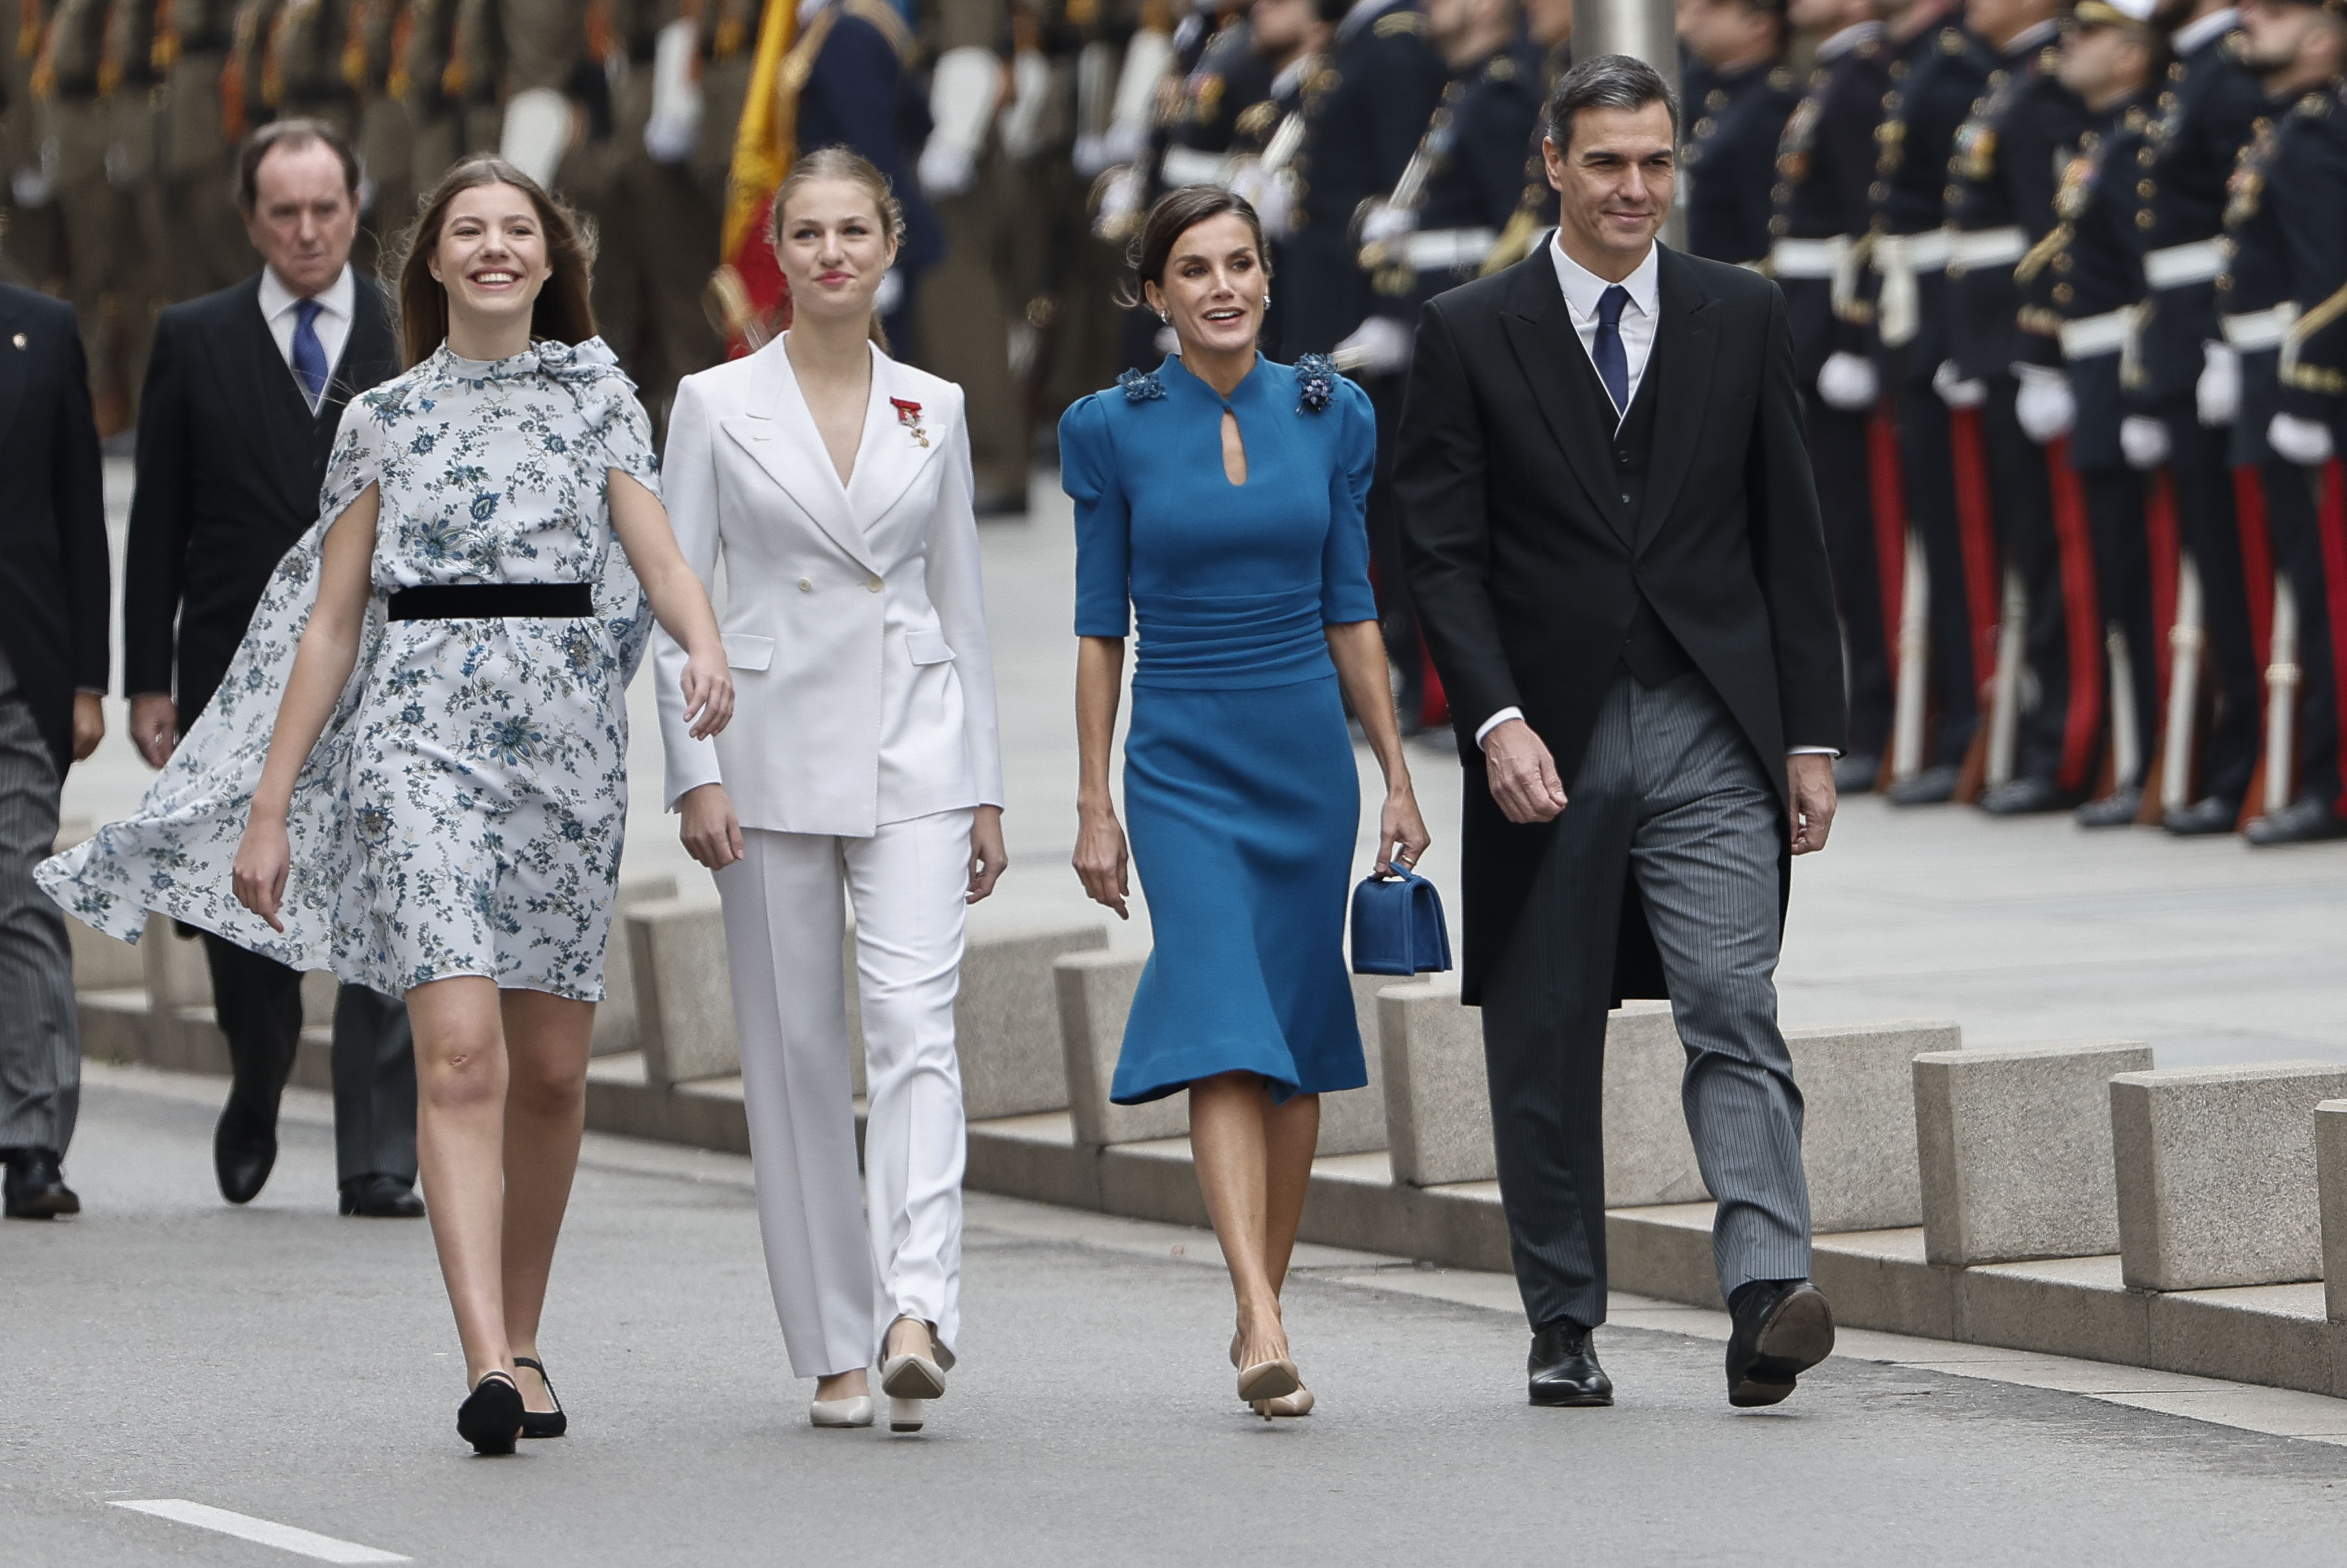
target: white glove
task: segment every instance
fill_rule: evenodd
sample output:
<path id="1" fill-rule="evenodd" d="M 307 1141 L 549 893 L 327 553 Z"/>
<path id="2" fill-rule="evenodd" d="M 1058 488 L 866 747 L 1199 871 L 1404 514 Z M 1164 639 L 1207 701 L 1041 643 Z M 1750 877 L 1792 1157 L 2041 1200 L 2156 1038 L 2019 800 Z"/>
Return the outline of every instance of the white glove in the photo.
<path id="1" fill-rule="evenodd" d="M 1118 241 L 1130 234 L 1133 220 L 1140 213 L 1146 189 L 1146 179 L 1143 171 L 1138 165 L 1128 165 L 1115 173 L 1102 193 L 1094 231 L 1099 238 Z"/>
<path id="2" fill-rule="evenodd" d="M 1418 226 L 1418 214 L 1413 211 L 1393 208 L 1389 202 L 1380 200 L 1374 202 L 1362 225 L 1360 238 L 1363 247 L 1385 244 L 1413 231 Z"/>
<path id="3" fill-rule="evenodd" d="M 2119 433 L 2122 450 L 2129 467 L 2147 472 L 2164 464 L 2169 456 L 2170 444 L 2168 428 L 2163 421 L 2147 415 L 2125 416 Z"/>
<path id="4" fill-rule="evenodd" d="M 2026 436 L 2042 446 L 2070 434 L 2075 424 L 2076 407 L 2073 390 L 2065 373 L 2035 364 L 2016 364 L 2013 367 L 2020 384 L 2016 395 L 2015 415 Z"/>
<path id="5" fill-rule="evenodd" d="M 1106 137 L 1094 135 L 1079 135 L 1073 143 L 1071 160 L 1078 177 L 1089 181 L 1111 165 L 1113 160 L 1109 153 Z"/>
<path id="6" fill-rule="evenodd" d="M 998 129 L 1005 152 L 1015 161 L 1023 162 L 1038 150 L 1043 138 L 1042 118 L 1049 108 L 1051 83 L 1050 64 L 1039 49 L 1023 49 L 1015 53 L 1010 69 L 1012 89 L 1010 102 L 997 116 Z"/>
<path id="7" fill-rule="evenodd" d="M 965 194 L 975 184 L 976 171 L 973 157 L 961 146 L 933 138 L 923 150 L 917 167 L 917 179 L 924 194 L 934 199 L 948 199 Z"/>
<path id="8" fill-rule="evenodd" d="M 1250 159 L 1242 162 L 1232 174 L 1230 190 L 1254 206 L 1267 240 L 1285 239 L 1293 230 L 1293 182 L 1286 170 L 1267 171 L 1259 160 Z"/>
<path id="9" fill-rule="evenodd" d="M 661 30 L 656 38 L 651 108 L 642 134 L 647 153 L 657 164 L 672 165 L 690 159 L 698 143 L 702 110 L 702 93 L 692 73 L 698 52 L 698 24 L 686 20 L 669 24 Z"/>
<path id="10" fill-rule="evenodd" d="M 1832 354 L 1820 368 L 1817 382 L 1818 394 L 1829 406 L 1847 413 L 1870 409 L 1880 398 L 1879 374 L 1873 362 L 1867 356 L 1845 351 Z"/>
<path id="11" fill-rule="evenodd" d="M 2238 353 L 2228 344 L 2217 341 L 2204 343 L 2204 368 L 2196 384 L 2196 399 L 2198 423 L 2212 429 L 2233 424 L 2239 411 L 2241 384 Z"/>
<path id="12" fill-rule="evenodd" d="M 2286 413 L 2278 413 L 2272 417 L 2267 431 L 2268 445 L 2284 460 L 2303 466 L 2316 466 L 2329 462 L 2333 451 L 2332 436 L 2327 425 Z"/>
<path id="13" fill-rule="evenodd" d="M 1333 357 L 1346 373 L 1368 376 L 1393 374 L 1406 368 L 1410 361 L 1413 344 L 1409 328 L 1398 318 L 1372 315 L 1335 347 Z"/>
<path id="14" fill-rule="evenodd" d="M 1952 360 L 1942 362 L 1933 374 L 1932 384 L 1935 393 L 1949 408 L 1957 410 L 1977 408 L 1986 401 L 1987 390 L 1985 383 L 1980 380 L 1964 378 Z"/>
<path id="15" fill-rule="evenodd" d="M 10 176 L 10 190 L 15 205 L 29 210 L 45 206 L 53 195 L 53 181 L 47 170 L 38 165 L 28 165 L 15 169 Z"/>

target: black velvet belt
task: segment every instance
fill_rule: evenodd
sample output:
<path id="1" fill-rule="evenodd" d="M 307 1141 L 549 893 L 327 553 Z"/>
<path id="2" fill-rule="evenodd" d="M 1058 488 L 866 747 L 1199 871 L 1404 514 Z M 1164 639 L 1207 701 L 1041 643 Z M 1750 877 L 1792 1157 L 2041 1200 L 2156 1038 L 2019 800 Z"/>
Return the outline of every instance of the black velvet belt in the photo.
<path id="1" fill-rule="evenodd" d="M 549 619 L 589 617 L 594 613 L 591 586 L 583 583 L 427 585 L 401 590 L 389 596 L 388 615 L 393 621 L 500 618 Z"/>

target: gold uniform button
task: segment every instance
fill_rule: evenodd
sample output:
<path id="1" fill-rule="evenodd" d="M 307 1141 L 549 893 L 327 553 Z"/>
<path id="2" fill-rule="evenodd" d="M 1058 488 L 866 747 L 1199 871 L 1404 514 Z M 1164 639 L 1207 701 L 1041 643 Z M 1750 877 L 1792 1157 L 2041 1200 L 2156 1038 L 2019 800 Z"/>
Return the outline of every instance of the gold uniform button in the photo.
<path id="1" fill-rule="evenodd" d="M 2157 194 L 2156 183 L 2148 179 L 2139 179 L 2136 189 L 2138 198 L 2148 200 Z"/>
<path id="2" fill-rule="evenodd" d="M 881 591 L 884 586 L 882 581 L 877 576 L 867 579 L 865 586 L 867 591 L 876 593 Z"/>
<path id="3" fill-rule="evenodd" d="M 2135 224 L 2140 230 L 2148 230 L 2154 226 L 2157 220 L 2155 216 L 2150 210 L 2139 210 L 2136 216 Z"/>
<path id="4" fill-rule="evenodd" d="M 800 591 L 805 592 L 812 591 L 813 585 L 810 579 L 801 578 L 797 582 L 797 586 Z"/>

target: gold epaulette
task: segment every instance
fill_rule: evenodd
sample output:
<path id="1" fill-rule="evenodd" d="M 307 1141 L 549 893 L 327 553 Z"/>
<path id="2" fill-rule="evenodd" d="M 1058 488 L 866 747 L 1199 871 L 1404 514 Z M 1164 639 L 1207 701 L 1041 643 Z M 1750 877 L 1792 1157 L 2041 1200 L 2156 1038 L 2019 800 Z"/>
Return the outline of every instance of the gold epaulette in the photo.
<path id="1" fill-rule="evenodd" d="M 1428 31 L 1427 19 L 1416 10 L 1397 10 L 1378 18 L 1373 25 L 1373 36 L 1383 38 L 1410 36 L 1423 36 Z"/>
<path id="2" fill-rule="evenodd" d="M 1235 134 L 1256 141 L 1266 141 L 1276 128 L 1280 116 L 1280 107 L 1276 100 L 1266 99 L 1249 106 L 1240 113 L 1235 123 Z"/>

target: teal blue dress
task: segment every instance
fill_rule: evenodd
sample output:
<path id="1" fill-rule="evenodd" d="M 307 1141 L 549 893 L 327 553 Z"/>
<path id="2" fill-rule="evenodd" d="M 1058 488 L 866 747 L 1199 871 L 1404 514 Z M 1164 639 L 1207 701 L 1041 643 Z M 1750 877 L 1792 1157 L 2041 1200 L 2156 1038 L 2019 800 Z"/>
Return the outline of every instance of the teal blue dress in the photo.
<path id="1" fill-rule="evenodd" d="M 1341 943 L 1360 803 L 1353 750 L 1324 627 L 1375 619 L 1364 511 L 1375 456 L 1375 422 L 1367 395 L 1324 367 L 1258 361 L 1227 402 L 1175 358 L 1072 405 L 1060 425 L 1063 487 L 1076 503 L 1078 636 L 1138 637 L 1124 778 L 1130 846 L 1156 940 L 1134 999 L 1111 1095 L 1120 1104 L 1156 1100 L 1214 1074 L 1244 1070 L 1264 1077 L 1280 1098 L 1361 1087 L 1368 1081 Z M 1235 414 L 1247 456 L 1247 482 L 1230 485 L 1222 462 L 1221 417 Z"/>

